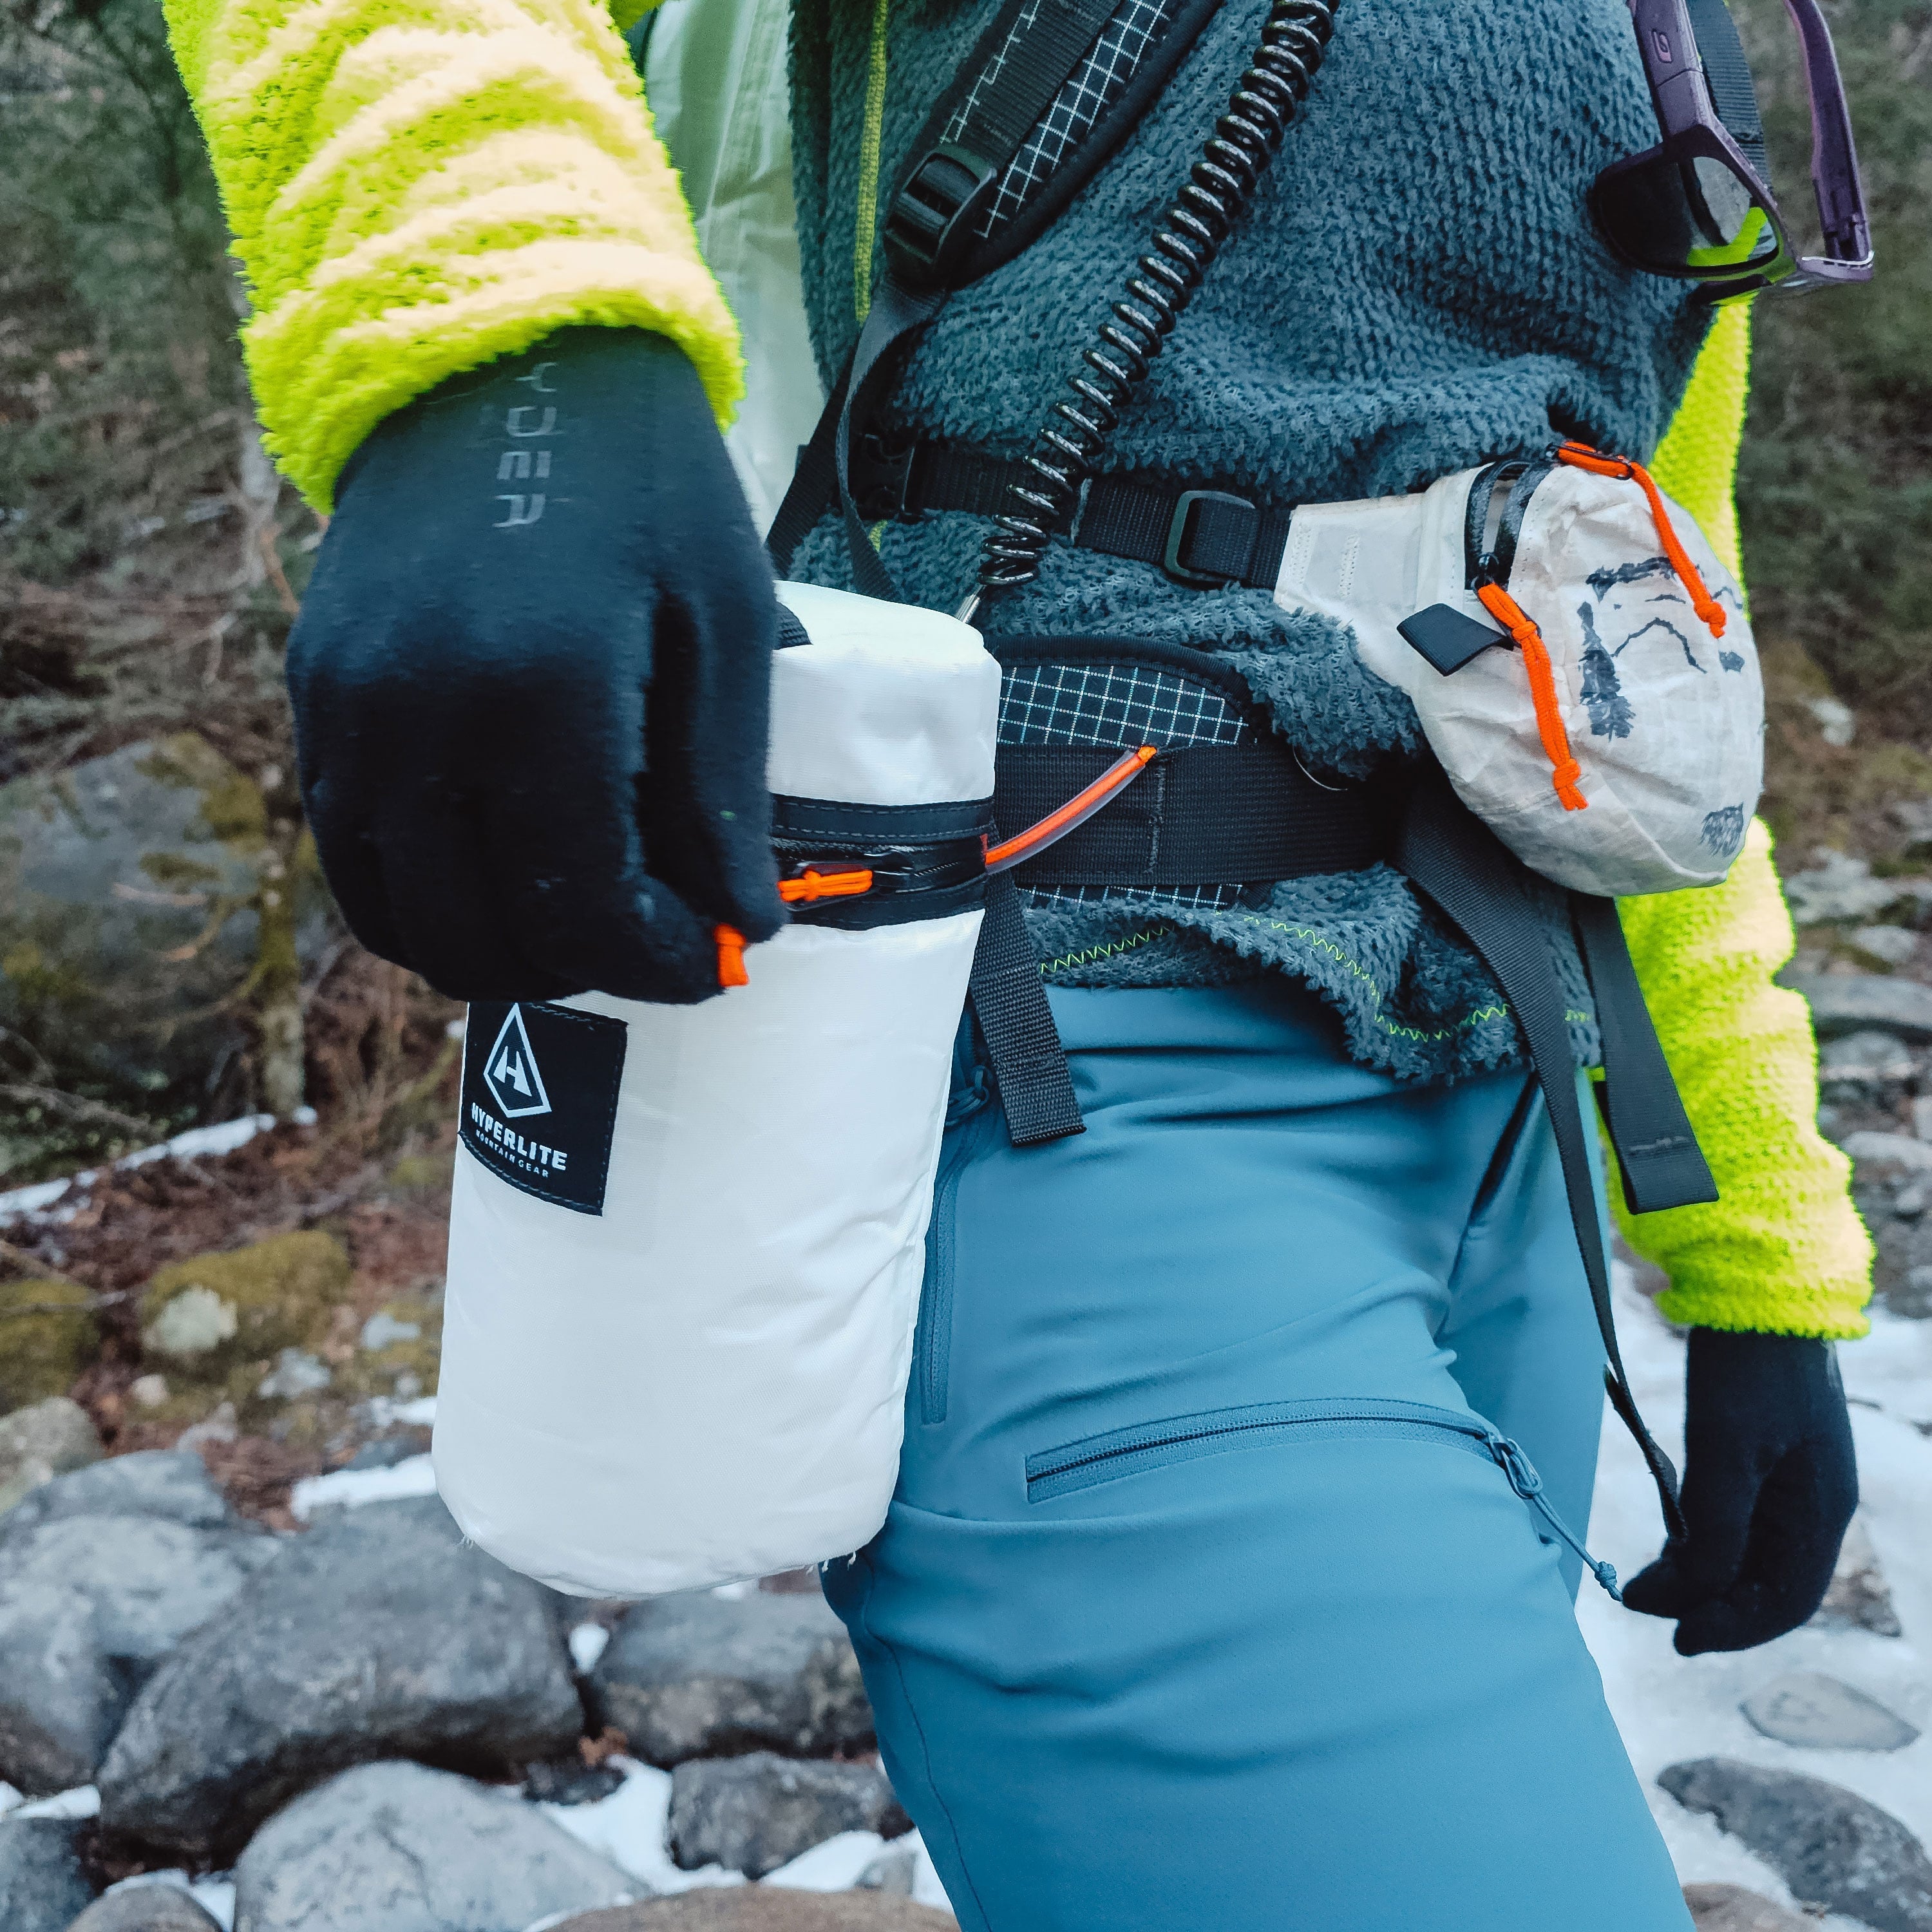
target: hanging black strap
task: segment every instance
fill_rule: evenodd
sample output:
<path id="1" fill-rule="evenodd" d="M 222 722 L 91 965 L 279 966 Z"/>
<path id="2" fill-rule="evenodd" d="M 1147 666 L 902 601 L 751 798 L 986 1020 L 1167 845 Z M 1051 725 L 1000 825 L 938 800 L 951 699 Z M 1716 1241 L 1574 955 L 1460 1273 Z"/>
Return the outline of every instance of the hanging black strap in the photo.
<path id="1" fill-rule="evenodd" d="M 834 448 L 854 361 L 850 356 L 834 384 L 808 442 L 800 448 L 793 477 L 765 539 L 776 574 L 781 580 L 788 578 L 796 548 L 818 521 L 834 495 L 837 479 Z"/>
<path id="2" fill-rule="evenodd" d="M 1035 1144 L 1084 1131 L 1066 1058 L 1048 1004 L 1037 958 L 1025 928 L 1018 894 L 1010 875 L 998 873 L 987 880 L 986 913 L 970 980 L 970 999 L 992 1067 L 1012 1144 L 1018 1148 Z"/>
<path id="3" fill-rule="evenodd" d="M 1612 899 L 1580 893 L 1572 894 L 1573 920 L 1594 997 L 1606 1076 L 1597 1087 L 1598 1100 L 1621 1168 L 1627 1204 L 1634 1214 L 1717 1200 L 1719 1194 L 1657 1036 Z"/>
<path id="4" fill-rule="evenodd" d="M 1606 1358 L 1605 1380 L 1610 1401 L 1636 1442 L 1657 1485 L 1668 1534 L 1675 1540 L 1685 1534 L 1676 1469 L 1649 1433 L 1630 1390 L 1615 1331 L 1607 1253 L 1592 1176 L 1586 1127 L 1564 1012 L 1544 919 L 1522 888 L 1521 865 L 1459 800 L 1439 771 L 1417 786 L 1398 836 L 1396 864 L 1462 932 L 1494 976 L 1519 1021 L 1550 1119 L 1567 1197 Z"/>

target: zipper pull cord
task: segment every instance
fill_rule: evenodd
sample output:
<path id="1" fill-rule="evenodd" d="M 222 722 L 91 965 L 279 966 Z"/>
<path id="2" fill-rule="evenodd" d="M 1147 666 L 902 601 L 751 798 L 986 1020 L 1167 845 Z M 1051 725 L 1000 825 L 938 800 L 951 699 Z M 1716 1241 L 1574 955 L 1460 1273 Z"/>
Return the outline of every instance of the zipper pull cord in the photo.
<path id="1" fill-rule="evenodd" d="M 1635 481 L 1645 493 L 1662 544 L 1671 566 L 1690 597 L 1694 610 L 1715 639 L 1725 634 L 1727 615 L 1711 594 L 1676 532 L 1660 491 L 1645 466 L 1627 458 L 1606 456 L 1581 443 L 1565 441 L 1557 450 L 1558 460 L 1594 474 Z"/>
<path id="2" fill-rule="evenodd" d="M 1612 1601 L 1622 1604 L 1623 1599 L 1616 1569 L 1609 1562 L 1596 1559 L 1560 1516 L 1545 1495 L 1542 1478 L 1518 1443 L 1498 1433 L 1486 1438 L 1492 1454 L 1504 1472 L 1515 1492 L 1544 1516 L 1557 1536 L 1576 1555 Z"/>
<path id="3" fill-rule="evenodd" d="M 1478 585 L 1474 593 L 1492 618 L 1504 626 L 1521 652 L 1528 680 L 1540 740 L 1552 768 L 1552 787 L 1567 812 L 1586 808 L 1588 802 L 1580 790 L 1580 766 L 1573 752 L 1564 725 L 1551 659 L 1538 626 L 1500 584 L 1486 580 Z"/>

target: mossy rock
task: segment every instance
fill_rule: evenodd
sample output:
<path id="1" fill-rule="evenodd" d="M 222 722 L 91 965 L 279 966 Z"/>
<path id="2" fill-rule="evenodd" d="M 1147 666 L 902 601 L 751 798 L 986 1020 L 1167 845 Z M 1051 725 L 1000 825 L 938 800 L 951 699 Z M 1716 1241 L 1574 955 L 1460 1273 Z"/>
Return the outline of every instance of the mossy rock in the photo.
<path id="1" fill-rule="evenodd" d="M 396 1394 L 400 1378 L 413 1378 L 415 1394 L 434 1394 L 437 1388 L 443 1310 L 440 1295 L 418 1294 L 401 1297 L 385 1305 L 363 1328 L 362 1336 L 376 1345 L 359 1348 L 353 1359 L 337 1372 L 336 1387 L 358 1396 Z"/>
<path id="2" fill-rule="evenodd" d="M 98 1330 L 88 1306 L 91 1298 L 86 1289 L 74 1283 L 44 1280 L 0 1284 L 0 1414 L 65 1394 L 98 1346 Z"/>
<path id="3" fill-rule="evenodd" d="M 188 1258 L 157 1273 L 141 1302 L 144 1347 L 170 1374 L 209 1384 L 223 1382 L 244 1364 L 275 1361 L 284 1348 L 314 1349 L 328 1334 L 333 1312 L 348 1297 L 352 1267 L 346 1252 L 336 1239 L 316 1230 L 279 1235 L 241 1249 Z"/>
<path id="4" fill-rule="evenodd" d="M 386 1177 L 385 1188 L 390 1194 L 423 1198 L 447 1198 L 452 1186 L 454 1162 L 454 1150 L 440 1153 L 406 1155 L 395 1162 Z"/>

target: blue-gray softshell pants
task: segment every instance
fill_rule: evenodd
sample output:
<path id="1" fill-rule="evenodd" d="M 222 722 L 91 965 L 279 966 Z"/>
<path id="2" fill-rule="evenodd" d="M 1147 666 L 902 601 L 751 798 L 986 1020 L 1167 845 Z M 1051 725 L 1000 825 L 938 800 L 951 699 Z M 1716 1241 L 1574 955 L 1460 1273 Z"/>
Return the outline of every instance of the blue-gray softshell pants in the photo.
<path id="1" fill-rule="evenodd" d="M 1314 996 L 1274 982 L 1246 989 L 1062 990 L 1052 997 L 1088 1126 L 1080 1137 L 1016 1151 L 969 1047 L 963 1046 L 933 1215 L 899 1484 L 886 1527 L 856 1558 L 826 1567 L 826 1592 L 851 1630 L 876 1712 L 884 1757 L 968 1931 L 1686 1932 L 1690 1922 L 1573 1616 L 1575 1562 L 1514 1488 L 1486 1436 L 1520 1442 L 1577 1533 L 1586 1524 L 1602 1402 L 1600 1350 L 1541 1100 L 1520 1072 L 1414 1088 L 1354 1065 Z"/>

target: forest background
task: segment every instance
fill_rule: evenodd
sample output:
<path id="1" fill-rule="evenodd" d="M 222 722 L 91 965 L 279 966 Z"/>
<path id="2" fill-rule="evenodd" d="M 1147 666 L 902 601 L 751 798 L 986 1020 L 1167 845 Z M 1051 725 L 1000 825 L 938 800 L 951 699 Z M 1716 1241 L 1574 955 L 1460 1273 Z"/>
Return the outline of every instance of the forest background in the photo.
<path id="1" fill-rule="evenodd" d="M 406 976 L 362 955 L 332 922 L 300 820 L 279 664 L 321 529 L 261 454 L 235 338 L 243 307 L 200 139 L 167 52 L 158 0 L 0 0 L 0 845 L 10 794 L 23 812 L 44 787 L 130 746 L 160 747 L 194 785 L 239 871 L 151 852 L 141 862 L 153 890 L 117 888 L 181 924 L 170 960 L 238 959 L 173 1040 L 206 1048 L 131 1056 L 101 1050 L 127 1003 L 112 983 L 0 918 L 0 1185 L 15 1186 L 208 1120 L 310 1104 L 373 1144 L 413 1132 L 448 1076 L 448 1009 Z M 1756 304 L 1755 382 L 1739 486 L 1747 568 L 1773 699 L 1768 815 L 1788 868 L 1810 864 L 1823 844 L 1901 868 L 1910 863 L 1886 806 L 1932 792 L 1932 4 L 1926 0 L 1827 0 L 1856 122 L 1880 268 L 1868 287 Z M 1810 221 L 1804 94 L 1780 0 L 1732 0 L 1760 82 L 1785 208 Z"/>

